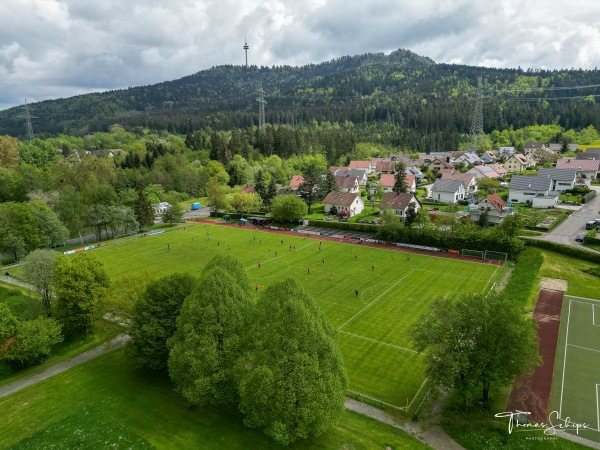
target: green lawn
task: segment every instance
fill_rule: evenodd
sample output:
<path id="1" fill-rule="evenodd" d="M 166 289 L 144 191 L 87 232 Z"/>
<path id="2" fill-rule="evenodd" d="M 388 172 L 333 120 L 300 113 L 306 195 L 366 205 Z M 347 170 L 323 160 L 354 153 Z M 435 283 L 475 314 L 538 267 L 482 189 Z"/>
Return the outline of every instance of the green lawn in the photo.
<path id="1" fill-rule="evenodd" d="M 551 400 L 551 410 L 556 411 L 559 417 L 563 419 L 568 418 L 577 423 L 584 423 L 588 426 L 578 433 L 579 435 L 600 443 L 600 413 L 598 406 L 600 399 L 600 300 L 586 300 L 579 297 L 565 296 L 562 313 L 559 339 L 555 361 Z"/>
<path id="2" fill-rule="evenodd" d="M 100 448 L 217 449 L 272 449 L 281 448 L 258 431 L 244 427 L 241 416 L 235 412 L 209 408 L 191 408 L 173 389 L 167 377 L 134 369 L 122 348 L 109 353 L 0 400 L 0 447 L 21 449 L 44 448 L 77 448 L 96 449 Z M 376 448 L 411 449 L 426 449 L 426 445 L 402 431 L 345 410 L 340 421 L 318 438 L 298 442 L 286 448 L 293 449 L 370 449 Z"/>
<path id="3" fill-rule="evenodd" d="M 438 297 L 454 296 L 464 292 L 485 292 L 502 270 L 496 266 L 441 258 L 436 256 L 411 254 L 409 261 L 406 253 L 335 242 L 324 241 L 320 251 L 318 240 L 258 231 L 248 228 L 233 228 L 213 225 L 189 224 L 186 228 L 153 236 L 133 238 L 114 242 L 92 251 L 105 265 L 113 281 L 117 282 L 124 276 L 142 271 L 153 272 L 160 276 L 176 272 L 190 271 L 198 274 L 215 253 L 230 254 L 241 260 L 246 267 L 252 285 L 258 284 L 259 290 L 288 275 L 298 278 L 315 300 L 332 325 L 340 330 L 340 344 L 350 376 L 350 388 L 357 396 L 361 394 L 389 404 L 391 409 L 406 409 L 406 404 L 417 405 L 416 394 L 424 395 L 424 357 L 414 352 L 407 331 L 420 316 L 428 312 L 433 301 Z"/>

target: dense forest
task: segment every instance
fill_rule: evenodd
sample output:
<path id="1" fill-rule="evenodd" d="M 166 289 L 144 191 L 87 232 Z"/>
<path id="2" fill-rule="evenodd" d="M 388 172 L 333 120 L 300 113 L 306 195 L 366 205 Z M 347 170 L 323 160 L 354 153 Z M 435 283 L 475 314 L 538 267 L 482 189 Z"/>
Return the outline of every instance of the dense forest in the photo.
<path id="1" fill-rule="evenodd" d="M 463 145 L 470 130 L 475 101 L 480 91 L 483 102 L 483 132 L 554 124 L 566 129 L 580 130 L 591 125 L 600 128 L 600 109 L 594 100 L 600 93 L 599 70 L 545 70 L 497 69 L 459 65 L 439 64 L 406 50 L 397 50 L 389 55 L 371 54 L 344 57 L 324 63 L 295 67 L 219 66 L 170 82 L 30 104 L 35 135 L 44 138 L 63 135 L 83 136 L 96 132 L 106 132 L 112 124 L 118 123 L 128 130 L 142 129 L 165 130 L 171 133 L 184 135 L 201 130 L 220 131 L 238 129 L 253 129 L 259 122 L 257 97 L 261 88 L 264 92 L 266 123 L 277 129 L 282 125 L 310 127 L 315 124 L 329 123 L 352 129 L 354 139 L 425 152 L 442 149 L 453 150 Z M 24 139 L 26 132 L 21 107 L 0 111 L 0 133 Z M 267 137 L 266 147 L 272 139 Z"/>

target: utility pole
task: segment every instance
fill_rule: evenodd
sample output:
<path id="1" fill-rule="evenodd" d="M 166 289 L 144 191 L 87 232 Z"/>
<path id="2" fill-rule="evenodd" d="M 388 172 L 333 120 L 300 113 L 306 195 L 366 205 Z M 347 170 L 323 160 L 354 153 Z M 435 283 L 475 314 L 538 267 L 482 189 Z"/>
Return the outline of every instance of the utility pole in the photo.
<path id="1" fill-rule="evenodd" d="M 482 149 L 484 143 L 483 120 L 483 107 L 482 84 L 481 76 L 478 80 L 478 85 L 476 95 L 475 104 L 470 132 L 470 148 L 477 150 Z"/>
<path id="2" fill-rule="evenodd" d="M 27 138 L 29 142 L 32 142 L 34 138 L 33 133 L 33 131 L 31 119 L 34 118 L 38 118 L 35 116 L 31 116 L 26 99 L 25 100 L 24 109 L 24 113 L 21 115 L 17 116 L 17 117 L 25 119 L 26 127 Z"/>

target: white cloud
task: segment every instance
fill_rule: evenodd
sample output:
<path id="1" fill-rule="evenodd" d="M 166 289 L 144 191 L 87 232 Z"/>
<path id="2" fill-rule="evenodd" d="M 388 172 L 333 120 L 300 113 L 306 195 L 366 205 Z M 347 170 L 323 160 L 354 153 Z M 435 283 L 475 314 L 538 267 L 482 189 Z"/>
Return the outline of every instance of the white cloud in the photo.
<path id="1" fill-rule="evenodd" d="M 249 63 L 259 65 L 306 64 L 341 56 L 406 48 L 436 61 L 495 67 L 593 68 L 600 65 L 600 17 L 596 0 L 571 0 L 567 6 L 563 0 L 423 0 L 417 2 L 400 2 L 396 0 L 372 0 L 368 2 L 350 2 L 344 0 L 170 0 L 11 0 L 0 2 L 0 108 L 20 104 L 25 97 L 33 101 L 74 95 L 93 90 L 114 89 L 175 79 L 215 65 L 244 63 L 243 41 L 246 35 L 250 46 Z"/>

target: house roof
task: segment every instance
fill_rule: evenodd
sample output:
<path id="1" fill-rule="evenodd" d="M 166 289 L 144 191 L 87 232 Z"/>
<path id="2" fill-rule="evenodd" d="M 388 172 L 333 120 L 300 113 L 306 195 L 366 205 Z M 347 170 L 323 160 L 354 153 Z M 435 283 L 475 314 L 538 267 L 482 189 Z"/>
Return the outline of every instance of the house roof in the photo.
<path id="1" fill-rule="evenodd" d="M 556 168 L 567 168 L 574 169 L 581 172 L 596 172 L 600 171 L 600 160 L 580 160 L 572 158 L 562 158 L 557 161 Z"/>
<path id="2" fill-rule="evenodd" d="M 416 175 L 408 174 L 406 174 L 405 179 L 405 185 L 409 188 L 413 186 L 413 185 L 416 186 Z"/>
<path id="3" fill-rule="evenodd" d="M 384 195 L 381 201 L 379 207 L 381 209 L 388 207 L 397 210 L 405 210 L 412 201 L 419 203 L 413 193 L 401 193 L 389 192 Z"/>
<path id="4" fill-rule="evenodd" d="M 249 184 L 245 184 L 240 190 L 241 193 L 248 193 L 248 194 L 257 192 L 256 191 L 254 186 Z"/>
<path id="5" fill-rule="evenodd" d="M 303 183 L 304 179 L 302 175 L 294 175 L 290 183 L 290 187 L 295 188 L 293 187 L 297 188 L 298 187 Z"/>
<path id="6" fill-rule="evenodd" d="M 484 166 L 479 165 L 481 166 L 475 166 L 469 171 L 474 170 L 476 170 L 486 177 L 489 178 L 499 178 L 500 176 L 492 167 L 488 165 L 482 165 Z"/>
<path id="7" fill-rule="evenodd" d="M 329 170 L 334 174 L 338 171 L 347 170 L 349 169 L 348 166 L 330 166 Z"/>
<path id="8" fill-rule="evenodd" d="M 429 163 L 430 165 L 436 163 L 440 164 L 443 167 L 448 168 L 452 168 L 453 166 L 439 158 L 435 158 Z"/>
<path id="9" fill-rule="evenodd" d="M 396 162 L 389 160 L 385 160 L 376 163 L 376 172 L 395 172 L 396 164 Z"/>
<path id="10" fill-rule="evenodd" d="M 324 204 L 330 204 L 349 207 L 355 200 L 359 194 L 355 193 L 349 193 L 343 192 L 331 191 L 325 198 L 323 201 Z"/>
<path id="11" fill-rule="evenodd" d="M 340 176 L 344 175 L 355 176 L 359 178 L 359 180 L 363 178 L 367 175 L 365 170 L 357 169 L 349 169 L 347 170 L 341 170 L 336 173 L 336 176 Z"/>
<path id="12" fill-rule="evenodd" d="M 358 161 L 350 161 L 349 165 L 349 169 L 359 169 L 363 168 L 370 169 L 371 165 L 371 161 L 360 160 Z"/>
<path id="13" fill-rule="evenodd" d="M 441 179 L 444 180 L 458 180 L 462 181 L 465 186 L 469 186 L 473 181 L 476 177 L 475 174 L 471 173 L 462 173 L 450 172 L 452 173 L 445 172 L 444 174 L 443 172 Z"/>
<path id="14" fill-rule="evenodd" d="M 519 153 L 516 153 L 511 156 L 518 160 L 521 164 L 527 164 L 528 162 L 526 158 L 523 154 Z"/>
<path id="15" fill-rule="evenodd" d="M 551 179 L 547 177 L 541 177 L 537 175 L 513 175 L 509 185 L 509 189 L 513 189 L 520 190 L 530 189 L 536 191 L 549 191 L 551 186 Z"/>
<path id="16" fill-rule="evenodd" d="M 456 158 L 456 159 L 460 159 L 461 161 L 465 161 L 473 165 L 477 163 L 481 163 L 482 161 L 480 157 L 477 154 L 468 152 L 464 152 L 463 154 Z"/>
<path id="17" fill-rule="evenodd" d="M 500 175 L 503 175 L 507 173 L 507 171 L 502 164 L 496 163 L 491 163 L 493 164 L 488 164 L 488 167 L 492 168 L 492 170 L 493 170 Z"/>
<path id="18" fill-rule="evenodd" d="M 576 155 L 576 159 L 579 160 L 599 160 L 600 158 L 600 152 L 592 152 L 588 151 L 591 149 L 587 149 L 589 150 L 585 152 L 578 152 Z"/>
<path id="19" fill-rule="evenodd" d="M 438 179 L 433 185 L 431 189 L 432 191 L 447 192 L 457 192 L 462 184 L 463 187 L 465 187 L 464 183 L 460 180 L 453 180 L 455 179 L 450 180 Z"/>
<path id="20" fill-rule="evenodd" d="M 336 184 L 339 189 L 348 189 L 353 188 L 358 184 L 358 180 L 356 176 L 344 175 L 336 175 L 335 178 Z"/>
<path id="21" fill-rule="evenodd" d="M 560 143 L 549 143 L 547 146 L 548 149 L 554 152 L 560 152 L 562 148 L 562 144 Z"/>
<path id="22" fill-rule="evenodd" d="M 540 168 L 538 171 L 538 176 L 542 176 L 549 177 L 554 180 L 573 181 L 576 177 L 576 171 L 573 169 L 551 168 Z"/>
<path id="23" fill-rule="evenodd" d="M 497 193 L 493 193 L 485 197 L 494 208 L 500 212 L 507 206 L 505 202 L 502 199 Z M 480 202 L 477 203 L 481 203 L 481 200 Z"/>
<path id="24" fill-rule="evenodd" d="M 544 145 L 544 143 L 540 142 L 526 142 L 524 146 L 524 148 L 537 149 L 541 149 Z"/>
<path id="25" fill-rule="evenodd" d="M 391 174 L 382 174 L 380 178 L 380 185 L 382 186 L 389 187 L 393 187 L 395 183 L 395 175 Z"/>

